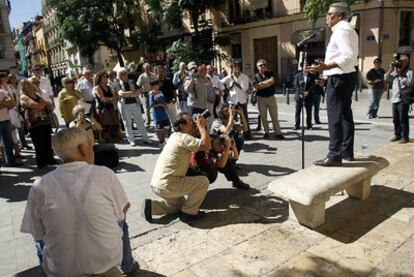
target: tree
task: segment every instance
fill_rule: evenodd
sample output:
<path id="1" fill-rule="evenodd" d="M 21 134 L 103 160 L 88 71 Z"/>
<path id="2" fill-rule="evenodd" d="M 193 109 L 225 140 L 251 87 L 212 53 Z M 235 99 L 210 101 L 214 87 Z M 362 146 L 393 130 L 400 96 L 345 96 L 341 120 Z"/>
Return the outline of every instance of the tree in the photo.
<path id="1" fill-rule="evenodd" d="M 307 0 L 304 8 L 305 18 L 306 18 L 313 24 L 315 24 L 318 19 L 325 14 L 328 10 L 330 5 L 335 2 L 346 2 L 350 5 L 358 1 L 359 0 Z M 366 3 L 369 0 L 365 0 Z"/>
<path id="2" fill-rule="evenodd" d="M 122 49 L 130 43 L 129 39 L 125 35 L 125 28 L 133 26 L 133 19 L 136 14 L 140 14 L 139 2 L 135 0 L 113 0 L 109 1 L 93 0 L 46 0 L 47 5 L 54 9 L 62 32 L 62 36 L 77 45 L 82 53 L 89 57 L 90 62 L 93 54 L 102 43 L 117 53 L 118 60 L 121 66 L 125 66 L 121 53 Z"/>
<path id="3" fill-rule="evenodd" d="M 145 0 L 146 4 L 150 7 L 150 17 L 162 22 L 165 22 L 170 31 L 179 30 L 183 30 L 183 20 L 190 18 L 193 25 L 194 31 L 192 35 L 191 44 L 191 53 L 187 53 L 194 61 L 201 63 L 207 63 L 214 59 L 219 54 L 213 48 L 213 46 L 218 40 L 213 41 L 213 30 L 206 18 L 206 12 L 210 10 L 220 10 L 223 8 L 226 1 L 218 0 Z M 189 50 L 184 40 L 173 44 L 172 49 L 169 49 L 168 53 L 177 53 L 178 55 L 180 49 L 184 49 Z M 173 57 L 177 57 L 177 55 L 171 54 L 169 55 Z"/>

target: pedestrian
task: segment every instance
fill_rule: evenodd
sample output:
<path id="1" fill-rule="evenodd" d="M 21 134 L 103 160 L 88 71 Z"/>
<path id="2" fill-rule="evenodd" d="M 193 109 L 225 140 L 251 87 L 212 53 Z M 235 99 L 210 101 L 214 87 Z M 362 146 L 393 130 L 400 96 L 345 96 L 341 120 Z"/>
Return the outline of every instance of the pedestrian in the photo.
<path id="1" fill-rule="evenodd" d="M 53 110 L 55 105 L 54 102 L 54 97 L 53 88 L 51 84 L 50 79 L 42 75 L 42 66 L 38 65 L 34 65 L 32 69 L 32 77 L 34 77 L 39 80 L 39 88 L 40 90 L 43 94 L 43 98 L 47 101 L 51 103 L 52 103 L 53 108 Z"/>
<path id="2" fill-rule="evenodd" d="M 96 74 L 94 80 L 95 85 L 94 90 L 94 94 L 96 99 L 96 103 L 97 120 L 102 126 L 102 136 L 103 142 L 108 143 L 116 143 L 121 141 L 122 136 L 120 127 L 120 123 L 118 115 L 116 108 L 116 104 L 118 97 L 117 95 L 108 84 L 108 75 L 105 71 L 101 71 Z"/>
<path id="3" fill-rule="evenodd" d="M 152 90 L 150 92 L 149 97 L 149 101 L 156 130 L 156 134 L 158 138 L 160 147 L 163 147 L 165 144 L 165 140 L 170 130 L 170 121 L 167 112 L 168 109 L 165 98 L 163 94 L 160 90 L 160 84 L 158 80 L 152 80 L 151 83 Z"/>
<path id="4" fill-rule="evenodd" d="M 144 214 L 147 221 L 152 223 L 152 216 L 178 213 L 183 221 L 202 219 L 206 214 L 198 209 L 204 200 L 208 189 L 209 181 L 206 176 L 186 176 L 189 167 L 189 163 L 192 152 L 205 151 L 209 151 L 211 147 L 211 143 L 210 138 L 206 129 L 206 119 L 199 115 L 195 123 L 189 114 L 181 113 L 178 118 L 174 123 L 174 131 L 160 155 L 155 165 L 151 183 L 151 187 L 154 193 L 162 199 L 158 200 L 145 199 Z M 197 131 L 201 138 L 194 137 Z"/>
<path id="5" fill-rule="evenodd" d="M 136 84 L 137 86 L 141 91 L 141 100 L 144 104 L 146 117 L 146 124 L 147 128 L 150 127 L 151 121 L 150 109 L 149 100 L 149 93 L 151 90 L 151 86 L 150 84 L 151 80 L 155 80 L 156 79 L 155 75 L 151 72 L 151 68 L 150 64 L 144 62 L 143 66 L 144 72 L 140 74 Z"/>
<path id="6" fill-rule="evenodd" d="M 352 95 L 358 80 L 356 68 L 358 61 L 358 35 L 348 20 L 351 14 L 348 4 L 344 2 L 337 2 L 330 5 L 326 18 L 328 27 L 332 29 L 332 34 L 326 50 L 325 62 L 317 60 L 315 65 L 308 68 L 313 72 L 321 72 L 328 77 L 326 90 L 327 96 L 327 107 L 329 130 L 329 152 L 326 158 L 316 161 L 315 164 L 319 166 L 338 166 L 342 165 L 342 159 L 350 160 L 354 160 L 354 133 L 355 129 L 351 106 L 352 100 Z"/>
<path id="7" fill-rule="evenodd" d="M 391 142 L 398 142 L 403 144 L 409 142 L 409 109 L 410 103 L 403 102 L 402 94 L 404 90 L 409 89 L 414 89 L 414 81 L 413 70 L 409 67 L 410 64 L 408 55 L 399 55 L 397 64 L 391 64 L 388 70 L 385 75 L 387 81 L 392 81 L 392 98 L 391 98 L 393 114 L 394 136 L 391 140 Z"/>
<path id="8" fill-rule="evenodd" d="M 160 86 L 160 90 L 164 96 L 166 101 L 167 108 L 167 113 L 170 120 L 170 122 L 174 122 L 176 118 L 178 113 L 177 108 L 177 96 L 176 89 L 171 80 L 166 77 L 164 67 L 161 65 L 159 65 L 155 67 L 155 75 L 158 81 Z"/>
<path id="9" fill-rule="evenodd" d="M 86 103 L 89 105 L 86 109 L 86 113 L 90 113 L 94 116 L 96 116 L 96 106 L 95 99 L 93 91 L 94 86 L 93 79 L 93 74 L 92 70 L 85 68 L 84 68 L 82 73 L 82 77 L 76 85 L 75 88 L 82 93 Z"/>
<path id="10" fill-rule="evenodd" d="M 27 124 L 29 133 L 31 137 L 35 150 L 37 168 L 43 168 L 49 165 L 53 165 L 57 163 L 54 157 L 51 142 L 52 125 L 49 119 L 49 115 L 51 111 L 52 105 L 51 103 L 42 98 L 38 89 L 28 80 L 23 80 L 20 82 L 21 92 L 20 100 L 24 113 L 25 120 Z"/>
<path id="11" fill-rule="evenodd" d="M 179 71 L 177 71 L 174 75 L 173 79 L 173 83 L 178 92 L 178 98 L 179 108 L 181 112 L 188 112 L 187 98 L 188 96 L 184 89 L 184 82 L 188 75 L 186 68 L 186 64 L 184 62 L 180 62 L 179 67 Z"/>
<path id="12" fill-rule="evenodd" d="M 263 138 L 269 138 L 269 126 L 267 116 L 268 110 L 272 121 L 273 129 L 275 133 L 277 139 L 283 139 L 285 138 L 281 131 L 278 118 L 278 113 L 277 104 L 275 96 L 275 90 L 274 86 L 276 82 L 273 72 L 267 70 L 267 62 L 263 59 L 259 59 L 256 64 L 258 71 L 254 76 L 252 81 L 253 85 L 257 91 L 256 93 L 258 102 L 258 106 L 259 112 L 263 126 L 264 130 Z"/>
<path id="13" fill-rule="evenodd" d="M 323 86 L 323 80 L 319 78 L 314 79 L 314 84 L 311 89 L 311 93 L 313 97 L 313 98 L 314 120 L 315 124 L 323 124 L 320 120 L 320 114 L 319 116 L 321 100 L 325 98 L 325 92 Z"/>
<path id="14" fill-rule="evenodd" d="M 219 81 L 224 85 L 226 85 L 229 89 L 229 94 L 227 100 L 228 104 L 237 108 L 240 107 L 242 108 L 247 125 L 248 129 L 244 134 L 246 140 L 252 139 L 252 137 L 249 123 L 247 106 L 248 102 L 248 91 L 250 87 L 250 81 L 247 75 L 241 72 L 241 68 L 242 66 L 240 62 L 235 61 L 232 66 L 233 72 L 225 77 Z"/>
<path id="15" fill-rule="evenodd" d="M 189 114 L 191 115 L 199 113 L 203 113 L 207 107 L 207 88 L 201 78 L 201 76 L 198 72 L 198 65 L 194 62 L 189 62 L 187 67 L 189 71 L 189 75 L 186 79 L 184 85 L 184 90 L 187 92 L 188 96 L 187 102 L 189 110 Z"/>
<path id="16" fill-rule="evenodd" d="M 94 158 L 93 145 L 85 131 L 79 128 L 68 128 L 60 131 L 53 137 L 53 148 L 64 163 L 51 172 L 35 181 L 29 193 L 26 209 L 22 220 L 21 231 L 32 235 L 36 242 L 43 271 L 48 276 L 99 276 L 122 277 L 121 271 L 117 268 L 119 264 L 124 273 L 135 272 L 138 267 L 132 256 L 129 239 L 124 238 L 128 233 L 125 217 L 130 205 L 123 188 L 113 171 L 102 166 L 93 165 Z"/>
<path id="17" fill-rule="evenodd" d="M 214 118 L 217 118 L 218 116 L 216 112 L 216 110 L 218 106 L 222 101 L 222 100 L 224 85 L 220 82 L 220 78 L 215 67 L 211 65 L 207 65 L 207 69 L 208 77 L 211 80 L 215 94 L 215 99 L 213 108 L 213 112 Z"/>
<path id="18" fill-rule="evenodd" d="M 312 89 L 314 85 L 314 80 L 316 79 L 316 75 L 309 72 L 305 69 L 307 64 L 305 63 L 303 70 L 297 73 L 294 80 L 295 96 L 295 125 L 293 130 L 297 130 L 300 128 L 301 118 L 301 113 L 303 108 L 303 104 L 304 104 L 306 115 L 306 123 L 307 129 L 312 129 L 312 110 L 313 100 Z"/>
<path id="19" fill-rule="evenodd" d="M 132 117 L 142 137 L 144 144 L 151 144 L 150 140 L 147 133 L 144 120 L 142 116 L 141 103 L 139 98 L 140 92 L 135 86 L 132 80 L 128 80 L 128 72 L 126 68 L 121 68 L 118 72 L 118 79 L 119 83 L 116 87 L 116 91 L 119 97 L 118 106 L 125 127 L 126 137 L 131 146 L 136 146 L 135 139 L 132 127 Z"/>
<path id="20" fill-rule="evenodd" d="M 82 93 L 74 89 L 74 80 L 68 77 L 64 77 L 62 80 L 62 85 L 64 88 L 59 92 L 58 97 L 58 104 L 61 116 L 64 120 L 67 127 L 69 126 L 69 123 L 75 119 L 74 114 L 73 116 L 72 111 L 75 106 L 84 102 L 84 98 Z"/>
<path id="21" fill-rule="evenodd" d="M 385 71 L 381 66 L 382 62 L 380 58 L 375 58 L 373 64 L 374 62 L 374 68 L 370 69 L 366 75 L 367 81 L 370 87 L 368 92 L 369 100 L 369 105 L 367 115 L 367 119 L 376 118 L 378 117 L 378 111 L 380 103 L 381 98 L 383 94 L 385 87 L 385 83 L 384 79 Z"/>

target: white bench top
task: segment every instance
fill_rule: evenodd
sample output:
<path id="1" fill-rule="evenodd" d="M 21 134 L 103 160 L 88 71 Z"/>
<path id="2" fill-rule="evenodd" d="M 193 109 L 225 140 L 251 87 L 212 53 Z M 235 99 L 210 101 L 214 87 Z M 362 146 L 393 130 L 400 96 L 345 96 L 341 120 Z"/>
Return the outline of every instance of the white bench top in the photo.
<path id="1" fill-rule="evenodd" d="M 344 162 L 342 166 L 336 167 L 331 167 L 311 166 L 292 174 L 280 178 L 270 183 L 268 189 L 273 192 L 278 196 L 285 199 L 294 201 L 307 206 L 311 205 L 315 200 L 320 201 L 327 201 L 330 196 L 344 189 L 348 186 L 370 178 L 382 169 L 388 166 L 388 161 L 382 157 L 371 156 L 370 157 L 357 159 L 352 162 Z"/>

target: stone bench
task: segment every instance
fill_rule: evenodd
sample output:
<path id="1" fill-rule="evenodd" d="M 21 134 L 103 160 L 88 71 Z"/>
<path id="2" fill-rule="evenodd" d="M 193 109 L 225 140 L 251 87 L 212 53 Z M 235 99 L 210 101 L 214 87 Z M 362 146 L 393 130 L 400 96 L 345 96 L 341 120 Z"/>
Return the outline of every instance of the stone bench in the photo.
<path id="1" fill-rule="evenodd" d="M 342 166 L 338 167 L 329 167 L 311 166 L 292 174 L 280 178 L 270 183 L 268 189 L 278 196 L 289 201 L 289 216 L 297 221 L 301 224 L 311 228 L 315 228 L 321 225 L 325 222 L 325 203 L 329 200 L 330 196 L 338 192 L 345 190 L 350 197 L 363 200 L 370 196 L 371 179 L 377 172 L 389 165 L 388 161 L 382 157 L 370 156 L 370 157 L 357 159 L 352 162 L 344 162 Z"/>

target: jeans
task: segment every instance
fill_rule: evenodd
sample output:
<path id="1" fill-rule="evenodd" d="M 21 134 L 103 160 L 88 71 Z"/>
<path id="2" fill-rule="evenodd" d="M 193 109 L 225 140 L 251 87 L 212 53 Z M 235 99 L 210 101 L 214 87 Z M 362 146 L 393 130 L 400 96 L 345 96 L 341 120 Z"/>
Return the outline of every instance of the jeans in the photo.
<path id="1" fill-rule="evenodd" d="M 127 140 L 131 143 L 135 142 L 135 138 L 133 132 L 132 126 L 132 122 L 131 118 L 133 117 L 136 125 L 144 141 L 148 141 L 149 139 L 145 126 L 144 119 L 143 119 L 139 103 L 135 103 L 129 104 L 119 103 L 119 108 L 124 125 L 126 134 Z"/>
<path id="2" fill-rule="evenodd" d="M 384 91 L 384 89 L 376 89 L 371 87 L 368 92 L 368 96 L 369 104 L 367 115 L 373 117 L 377 117 L 380 101 Z"/>
<path id="3" fill-rule="evenodd" d="M 314 115 L 314 119 L 315 123 L 319 123 L 320 121 L 319 113 L 320 109 L 320 105 L 322 96 L 320 94 L 316 94 L 314 95 L 313 96 L 313 101 Z"/>
<path id="4" fill-rule="evenodd" d="M 15 162 L 13 152 L 13 144 L 11 132 L 11 123 L 8 119 L 4 121 L 0 121 L 0 137 L 3 143 L 5 156 L 5 162 L 6 166 L 9 165 L 13 164 Z"/>
<path id="5" fill-rule="evenodd" d="M 181 112 L 186 113 L 190 112 L 189 111 L 188 105 L 187 104 L 187 100 L 179 100 L 179 107 L 181 111 Z"/>
<path id="6" fill-rule="evenodd" d="M 394 135 L 399 138 L 407 139 L 408 141 L 409 137 L 409 114 L 408 116 L 409 109 L 409 105 L 405 104 L 401 101 L 397 103 L 393 103 L 392 107 L 393 113 Z"/>

